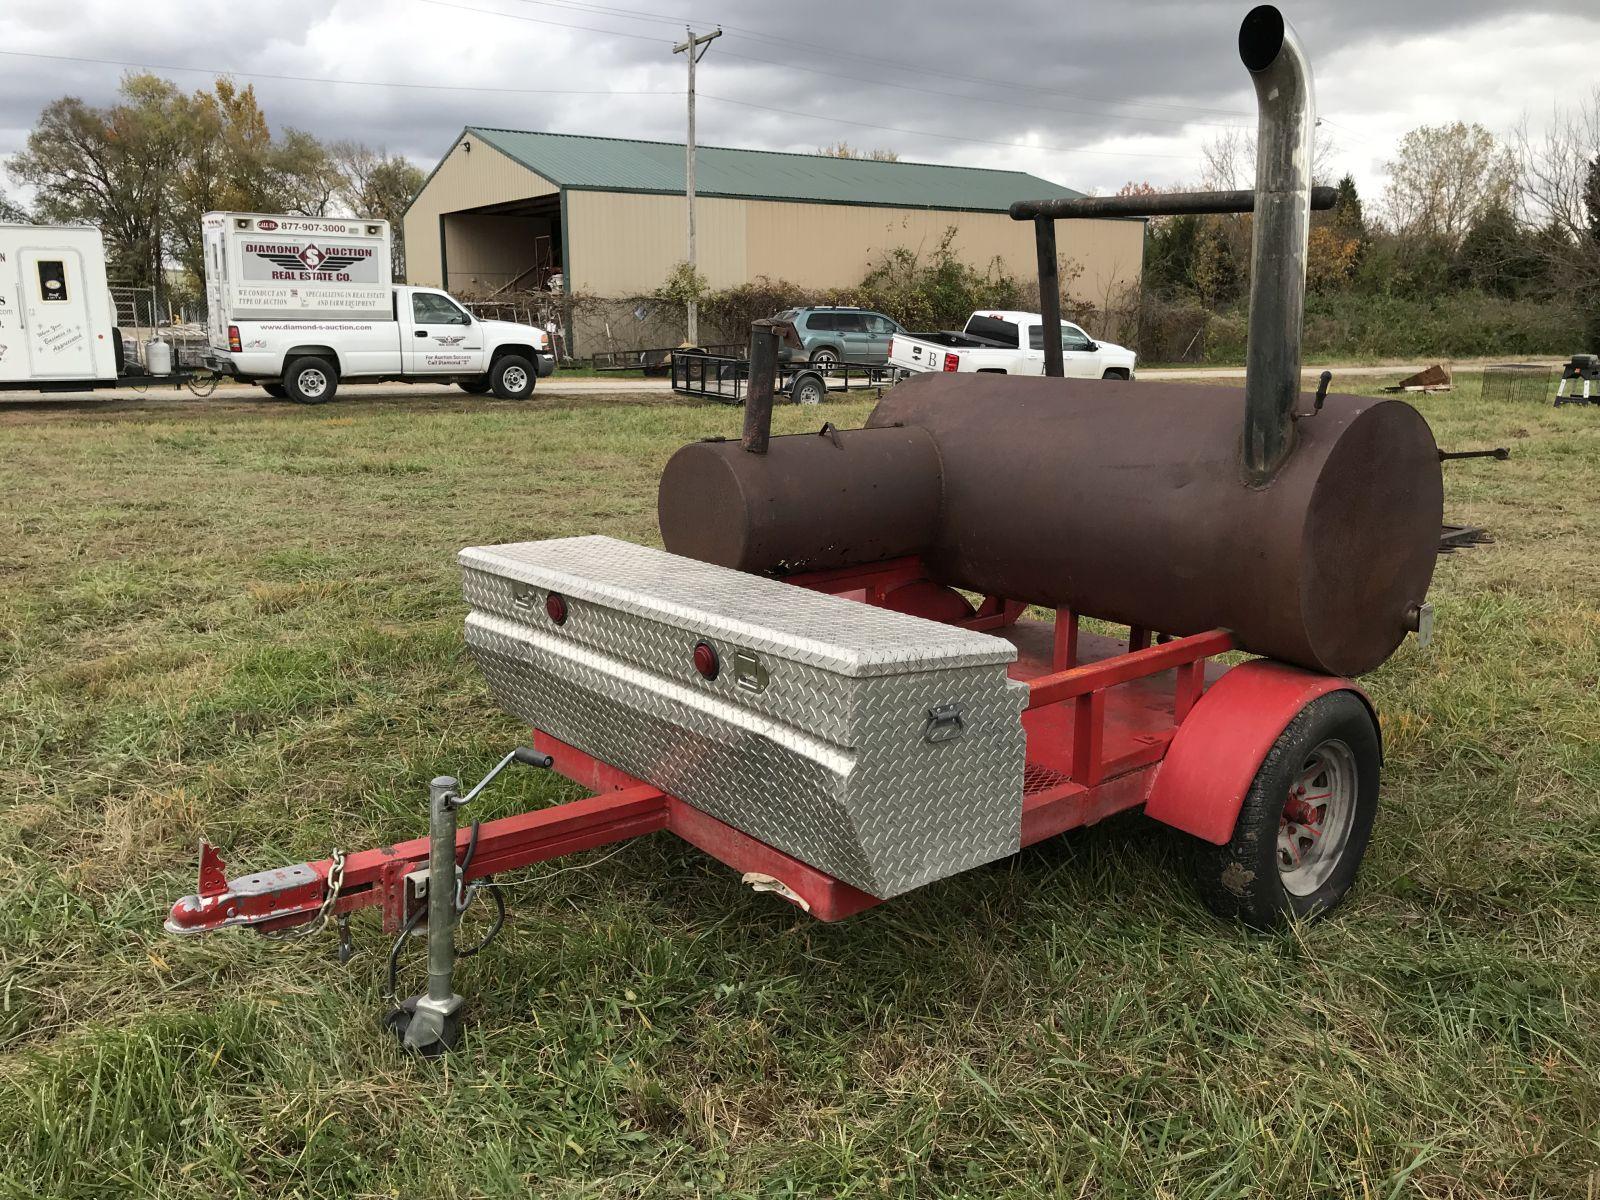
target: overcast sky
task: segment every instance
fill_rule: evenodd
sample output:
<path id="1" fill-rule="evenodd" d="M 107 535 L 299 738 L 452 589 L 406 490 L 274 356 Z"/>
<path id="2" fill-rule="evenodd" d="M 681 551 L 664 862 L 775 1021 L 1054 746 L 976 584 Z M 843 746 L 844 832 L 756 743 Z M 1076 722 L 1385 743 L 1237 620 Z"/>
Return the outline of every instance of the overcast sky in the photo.
<path id="1" fill-rule="evenodd" d="M 285 0 L 253 5 L 221 0 L 135 5 L 123 0 L 6 0 L 0 7 L 0 48 L 47 57 L 0 54 L 0 157 L 19 151 L 42 106 L 65 93 L 109 103 L 125 64 L 151 67 L 191 90 L 221 71 L 254 84 L 270 122 L 402 152 L 429 169 L 464 124 L 682 141 L 685 59 L 670 52 L 685 23 L 725 29 L 699 66 L 699 137 L 704 144 L 808 151 L 843 138 L 856 146 L 893 148 L 906 159 L 1022 169 L 1083 190 L 1111 191 L 1132 179 L 1168 186 L 1197 178 L 1203 144 L 1232 124 L 1253 128 L 1253 96 L 1234 44 L 1245 3 L 1190 0 L 1168 3 L 863 0 L 614 0 Z M 1322 135 L 1334 141 L 1334 169 L 1349 169 L 1369 196 L 1381 189 L 1384 164 L 1400 134 L 1419 124 L 1464 119 L 1507 132 L 1526 115 L 1536 129 L 1599 81 L 1600 0 L 1535 0 L 1530 4 L 1460 0 L 1304 0 L 1283 5 L 1315 64 Z M 358 86 L 319 79 L 427 86 Z"/>

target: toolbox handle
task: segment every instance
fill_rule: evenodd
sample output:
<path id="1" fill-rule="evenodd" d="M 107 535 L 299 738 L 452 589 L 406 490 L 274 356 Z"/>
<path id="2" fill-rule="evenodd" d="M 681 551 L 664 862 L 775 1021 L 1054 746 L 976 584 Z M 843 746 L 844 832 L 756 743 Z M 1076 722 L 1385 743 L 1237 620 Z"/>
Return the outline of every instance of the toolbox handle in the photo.
<path id="1" fill-rule="evenodd" d="M 923 734 L 925 742 L 933 744 L 954 740 L 964 735 L 963 709 L 961 704 L 953 702 L 933 707 L 928 710 Z"/>

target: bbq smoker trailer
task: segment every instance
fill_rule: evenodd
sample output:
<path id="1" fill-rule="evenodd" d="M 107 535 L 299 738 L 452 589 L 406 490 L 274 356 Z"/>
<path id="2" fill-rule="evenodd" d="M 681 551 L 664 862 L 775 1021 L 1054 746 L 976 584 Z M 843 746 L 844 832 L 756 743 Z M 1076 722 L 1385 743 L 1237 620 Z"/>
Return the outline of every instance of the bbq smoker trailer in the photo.
<path id="1" fill-rule="evenodd" d="M 1379 666 L 1413 630 L 1424 635 L 1443 504 L 1439 453 L 1424 419 L 1403 401 L 1300 393 L 1300 336 L 1310 209 L 1313 122 L 1310 67 L 1277 9 L 1262 5 L 1244 18 L 1238 45 L 1260 100 L 1258 171 L 1255 192 L 1019 203 L 1012 217 L 1035 222 L 1045 305 L 1056 303 L 1054 220 L 1109 212 L 1254 211 L 1249 374 L 1244 391 L 1064 379 L 1055 353 L 1044 378 L 928 374 L 891 389 L 861 429 L 771 437 L 774 346 L 770 330 L 755 330 L 743 438 L 685 445 L 664 468 L 658 504 L 664 551 L 595 536 L 465 549 L 466 640 L 499 704 L 534 728 L 532 747 L 513 750 L 471 791 L 448 776 L 432 781 L 428 837 L 229 880 L 215 851 L 202 843 L 199 891 L 174 905 L 166 927 L 187 935 L 236 925 L 280 933 L 379 906 L 389 933 L 427 932 L 429 988 L 390 1015 L 406 1047 L 433 1054 L 459 1039 L 461 997 L 453 991 L 454 929 L 463 906 L 498 874 L 544 860 L 667 829 L 824 921 L 834 921 L 1054 835 L 1133 807 L 1191 836 L 1198 888 L 1215 910 L 1263 926 L 1327 911 L 1350 887 L 1375 819 L 1380 733 L 1371 702 L 1351 677 Z M 502 770 L 516 763 L 555 769 L 595 795 L 458 830 L 457 814 Z M 1116 639 L 1079 628 L 1090 615 L 1128 628 Z M 1216 660 L 1229 650 L 1257 656 L 1231 667 Z M 1030 605 L 1054 610 L 1053 622 L 1027 619 Z"/>

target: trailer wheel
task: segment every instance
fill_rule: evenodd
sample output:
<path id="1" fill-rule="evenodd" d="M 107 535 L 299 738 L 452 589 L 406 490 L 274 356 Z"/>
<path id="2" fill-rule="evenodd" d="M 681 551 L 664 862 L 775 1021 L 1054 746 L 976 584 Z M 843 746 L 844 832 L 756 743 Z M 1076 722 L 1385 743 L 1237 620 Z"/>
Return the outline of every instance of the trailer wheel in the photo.
<path id="1" fill-rule="evenodd" d="M 796 376 L 790 388 L 790 395 L 793 402 L 798 404 L 813 405 L 822 403 L 826 398 L 826 385 L 821 375 L 813 371 L 805 371 Z"/>
<path id="2" fill-rule="evenodd" d="M 457 386 L 467 393 L 477 395 L 487 394 L 492 390 L 487 375 L 469 380 L 458 381 Z"/>
<path id="3" fill-rule="evenodd" d="M 507 354 L 494 362 L 490 369 L 489 382 L 494 395 L 501 399 L 521 400 L 527 398 L 533 391 L 536 377 L 534 367 L 527 359 L 517 355 Z"/>
<path id="4" fill-rule="evenodd" d="M 1359 697 L 1346 690 L 1318 697 L 1299 712 L 1269 750 L 1240 809 L 1231 840 L 1222 846 L 1196 841 L 1190 863 L 1200 895 L 1218 915 L 1264 929 L 1278 928 L 1290 920 L 1318 916 L 1334 908 L 1351 888 L 1371 834 L 1377 810 L 1380 763 L 1379 738 L 1371 712 Z"/>
<path id="5" fill-rule="evenodd" d="M 285 371 L 282 385 L 288 398 L 302 404 L 320 404 L 330 401 L 336 393 L 338 384 L 338 373 L 336 368 L 325 359 L 314 357 L 303 357 L 289 364 Z"/>
<path id="6" fill-rule="evenodd" d="M 264 383 L 260 385 L 264 391 L 270 396 L 277 399 L 283 399 L 287 397 L 287 392 L 284 386 L 278 383 Z"/>

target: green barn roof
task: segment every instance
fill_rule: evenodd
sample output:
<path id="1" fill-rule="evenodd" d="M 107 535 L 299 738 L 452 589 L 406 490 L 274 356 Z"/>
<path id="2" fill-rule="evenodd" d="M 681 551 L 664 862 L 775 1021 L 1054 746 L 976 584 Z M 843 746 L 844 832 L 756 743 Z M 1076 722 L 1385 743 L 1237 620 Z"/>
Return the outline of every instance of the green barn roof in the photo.
<path id="1" fill-rule="evenodd" d="M 1082 193 L 1023 172 L 905 162 L 891 162 L 698 145 L 696 161 L 696 193 L 705 196 L 973 211 L 1004 211 L 1017 199 L 1081 197 Z M 685 144 L 474 127 L 465 130 L 558 186 L 569 189 L 674 194 L 685 192 Z"/>

